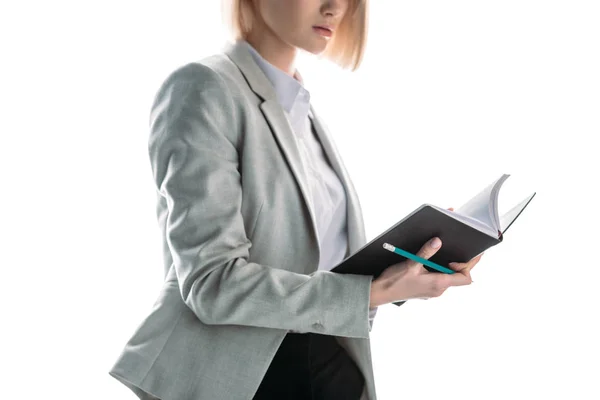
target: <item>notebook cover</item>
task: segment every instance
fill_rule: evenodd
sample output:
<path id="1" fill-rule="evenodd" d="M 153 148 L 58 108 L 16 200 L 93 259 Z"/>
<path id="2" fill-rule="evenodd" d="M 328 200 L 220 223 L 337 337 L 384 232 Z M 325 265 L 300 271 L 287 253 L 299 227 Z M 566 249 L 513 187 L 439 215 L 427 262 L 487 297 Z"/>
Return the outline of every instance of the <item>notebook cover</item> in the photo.
<path id="1" fill-rule="evenodd" d="M 451 262 L 466 262 L 487 249 L 501 242 L 503 237 L 494 238 L 451 217 L 439 211 L 427 204 L 424 204 L 383 233 L 343 260 L 331 270 L 332 272 L 365 275 L 372 275 L 376 278 L 390 265 L 406 260 L 406 258 L 383 248 L 383 243 L 388 243 L 414 254 L 430 239 L 435 236 L 439 237 L 442 241 L 442 247 L 429 260 L 446 267 Z M 400 301 L 392 304 L 401 305 L 406 301 Z M 432 272 L 438 272 L 428 267 L 424 267 Z"/>

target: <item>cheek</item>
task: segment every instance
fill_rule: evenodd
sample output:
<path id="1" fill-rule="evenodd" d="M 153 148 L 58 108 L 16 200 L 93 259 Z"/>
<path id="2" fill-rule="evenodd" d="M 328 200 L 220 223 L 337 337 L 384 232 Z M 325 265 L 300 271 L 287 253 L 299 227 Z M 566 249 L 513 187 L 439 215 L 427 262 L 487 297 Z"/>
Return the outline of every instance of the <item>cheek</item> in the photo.
<path id="1" fill-rule="evenodd" d="M 263 16 L 268 26 L 282 38 L 293 36 L 305 29 L 304 25 L 311 25 L 306 15 L 309 1 L 305 0 L 269 0 L 264 2 Z"/>

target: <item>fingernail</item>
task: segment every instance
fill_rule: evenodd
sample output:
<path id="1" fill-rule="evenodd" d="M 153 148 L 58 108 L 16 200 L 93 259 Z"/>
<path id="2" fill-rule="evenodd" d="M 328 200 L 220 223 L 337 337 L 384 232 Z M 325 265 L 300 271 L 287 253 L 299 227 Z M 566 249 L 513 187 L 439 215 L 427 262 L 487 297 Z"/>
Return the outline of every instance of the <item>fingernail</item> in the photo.
<path id="1" fill-rule="evenodd" d="M 439 248 L 441 244 L 441 240 L 437 237 L 433 239 L 430 244 L 432 248 Z"/>

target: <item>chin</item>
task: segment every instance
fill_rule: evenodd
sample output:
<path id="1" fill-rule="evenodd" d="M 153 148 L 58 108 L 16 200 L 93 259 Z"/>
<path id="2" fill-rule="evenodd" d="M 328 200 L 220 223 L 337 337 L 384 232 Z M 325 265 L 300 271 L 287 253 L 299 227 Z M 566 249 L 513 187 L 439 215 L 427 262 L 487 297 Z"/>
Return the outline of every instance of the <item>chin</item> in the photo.
<path id="1" fill-rule="evenodd" d="M 324 39 L 320 39 L 308 41 L 302 46 L 298 46 L 300 47 L 304 50 L 315 55 L 319 55 L 325 51 L 328 45 L 328 41 Z"/>

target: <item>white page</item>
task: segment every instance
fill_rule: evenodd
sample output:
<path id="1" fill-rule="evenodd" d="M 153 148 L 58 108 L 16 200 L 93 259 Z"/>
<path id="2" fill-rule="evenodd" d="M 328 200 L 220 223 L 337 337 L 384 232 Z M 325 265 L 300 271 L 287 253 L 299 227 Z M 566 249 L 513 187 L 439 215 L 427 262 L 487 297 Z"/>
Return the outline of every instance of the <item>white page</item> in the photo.
<path id="1" fill-rule="evenodd" d="M 490 204 L 497 200 L 499 188 L 502 184 L 509 176 L 508 174 L 503 174 L 500 178 L 489 185 L 482 191 L 456 210 L 457 213 L 467 216 L 480 221 L 491 228 L 496 232 L 498 229 L 495 217 L 494 217 L 493 213 L 496 208 Z"/>
<path id="2" fill-rule="evenodd" d="M 535 191 L 533 194 L 528 196 L 522 201 L 516 205 L 510 210 L 502 215 L 500 222 L 500 230 L 504 233 L 506 230 L 518 216 L 523 209 L 535 195 Z"/>
<path id="3" fill-rule="evenodd" d="M 496 229 L 487 225 L 481 221 L 473 218 L 469 216 L 461 214 L 456 211 L 452 211 L 436 206 L 430 204 L 426 204 L 432 207 L 439 211 L 444 213 L 451 217 L 464 223 L 494 238 L 498 238 L 498 233 Z"/>

